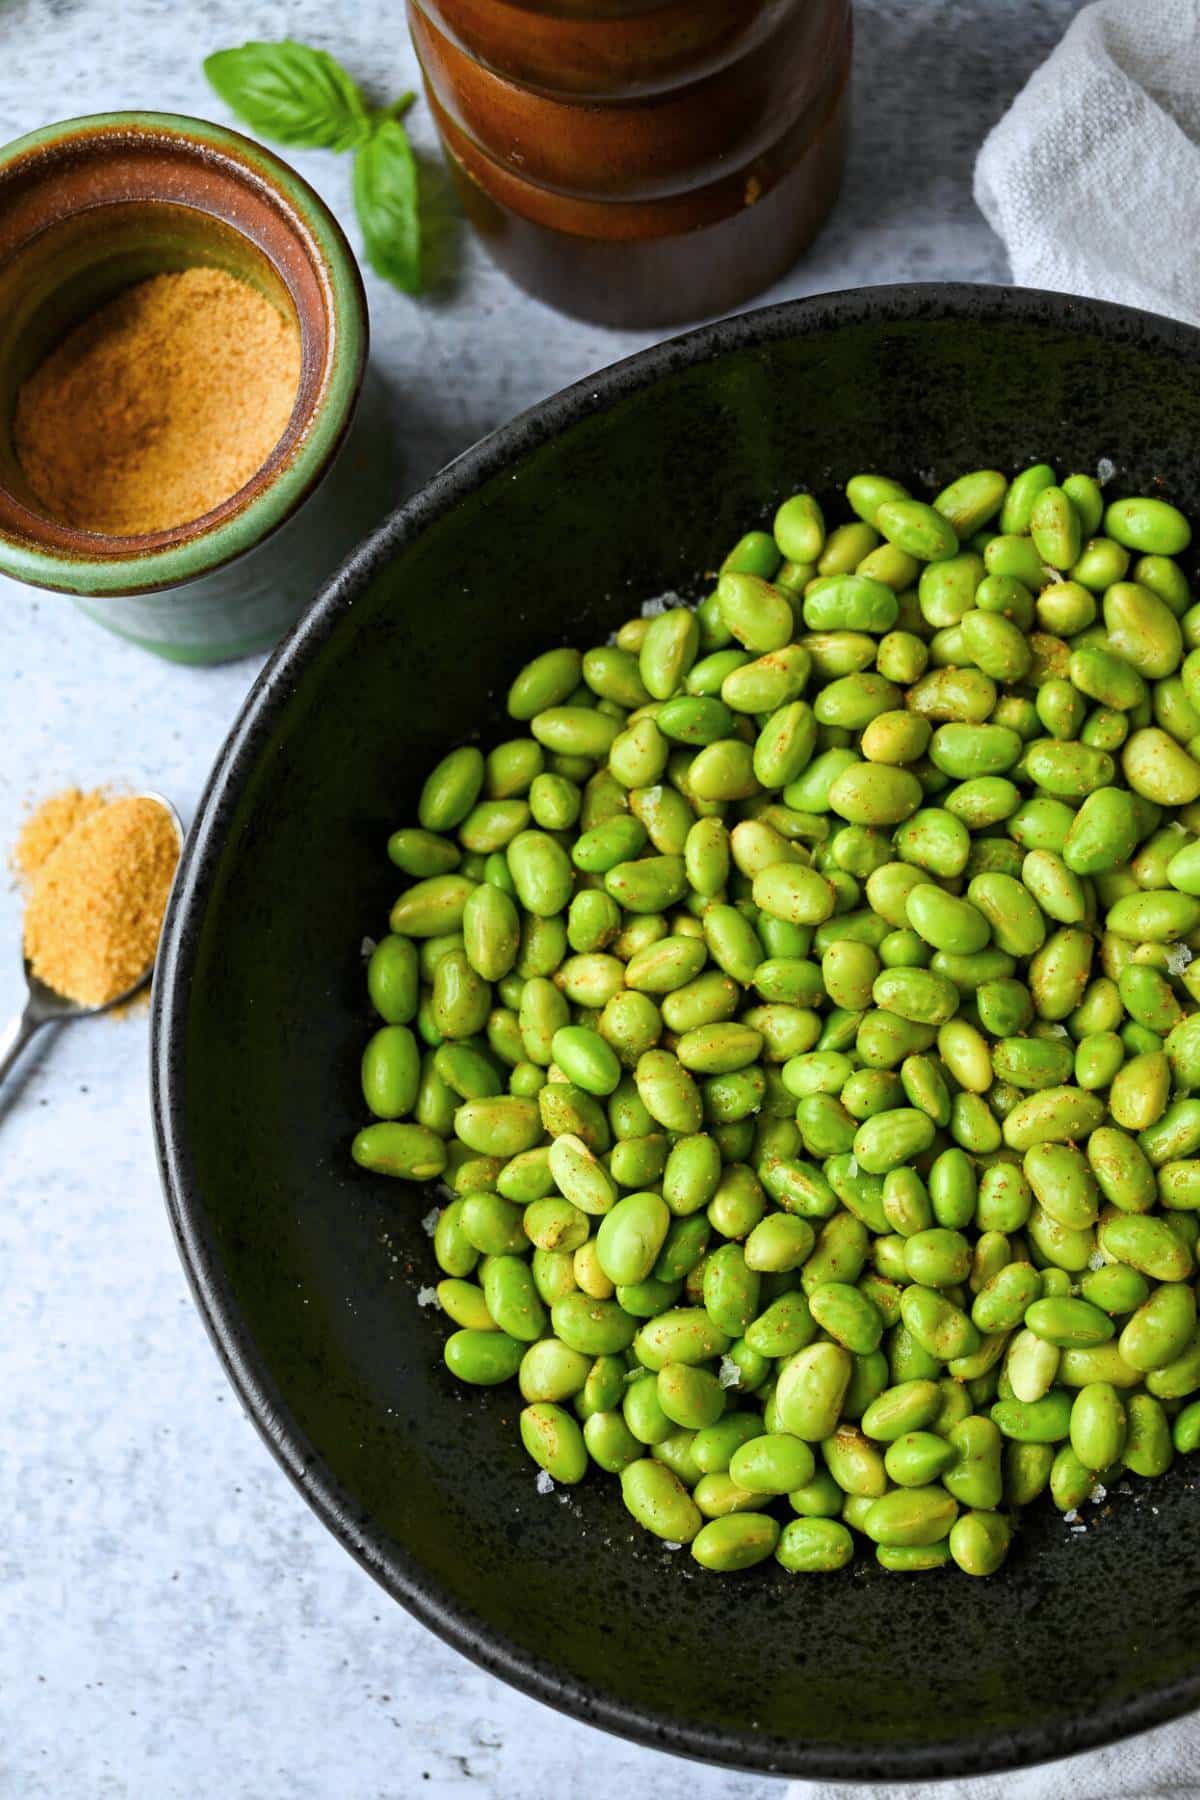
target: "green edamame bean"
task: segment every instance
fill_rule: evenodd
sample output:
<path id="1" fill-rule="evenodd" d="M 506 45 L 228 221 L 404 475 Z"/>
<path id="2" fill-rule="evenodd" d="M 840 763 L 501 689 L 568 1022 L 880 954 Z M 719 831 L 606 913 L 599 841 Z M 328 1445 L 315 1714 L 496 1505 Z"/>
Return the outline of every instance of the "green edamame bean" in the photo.
<path id="1" fill-rule="evenodd" d="M 742 1247 L 736 1243 L 727 1243 L 711 1254 L 705 1262 L 703 1274 L 703 1304 L 709 1318 L 719 1331 L 731 1338 L 743 1336 L 758 1310 L 761 1276 L 747 1264 Z"/>
<path id="2" fill-rule="evenodd" d="M 1135 1474 L 1148 1478 L 1164 1474 L 1173 1460 L 1172 1426 L 1161 1403 L 1149 1394 L 1131 1394 L 1124 1403 L 1126 1427 L 1122 1459 L 1125 1467 Z"/>
<path id="3" fill-rule="evenodd" d="M 1151 1395 L 1161 1400 L 1174 1400 L 1184 1398 L 1200 1387 L 1200 1333 L 1198 1333 L 1184 1352 L 1171 1363 L 1162 1368 L 1151 1371 L 1145 1376 L 1145 1385 Z"/>
<path id="4" fill-rule="evenodd" d="M 937 1543 L 946 1536 L 958 1514 L 958 1502 L 940 1486 L 897 1488 L 875 1500 L 865 1514 L 862 1525 L 865 1534 L 875 1543 L 890 1548 L 920 1547 Z"/>
<path id="5" fill-rule="evenodd" d="M 420 1077 L 420 1055 L 413 1034 L 405 1024 L 384 1025 L 373 1034 L 363 1052 L 361 1070 L 363 1096 L 368 1109 L 379 1119 L 396 1120 L 411 1112 L 416 1102 Z"/>
<path id="6" fill-rule="evenodd" d="M 698 1432 L 693 1441 L 693 1458 L 701 1473 L 721 1473 L 729 1470 L 733 1456 L 740 1446 L 763 1435 L 763 1421 L 761 1413 L 749 1411 L 738 1411 L 725 1414 L 717 1423 Z M 759 1489 L 752 1490 L 744 1483 L 738 1482 L 747 1491 L 764 1491 Z"/>
<path id="7" fill-rule="evenodd" d="M 488 1311 L 484 1295 L 477 1284 L 458 1278 L 447 1278 L 437 1284 L 438 1301 L 442 1308 L 457 1325 L 471 1330 L 490 1331 L 497 1328 Z"/>
<path id="8" fill-rule="evenodd" d="M 1189 1404 L 1176 1415 L 1171 1429 L 1174 1448 L 1182 1454 L 1190 1454 L 1200 1447 L 1200 1400 Z"/>
<path id="9" fill-rule="evenodd" d="M 1111 502 L 1104 513 L 1104 529 L 1107 535 L 1126 548 L 1157 556 L 1174 556 L 1187 548 L 1191 540 L 1191 529 L 1184 515 L 1167 501 L 1149 497 L 1135 497 Z"/>
<path id="10" fill-rule="evenodd" d="M 1165 1367 L 1184 1354 L 1193 1336 L 1196 1324 L 1196 1299 L 1192 1287 L 1183 1281 L 1170 1281 L 1156 1288 L 1132 1314 L 1121 1333 L 1119 1347 L 1122 1357 L 1135 1368 L 1145 1372 Z"/>
<path id="11" fill-rule="evenodd" d="M 743 1512 L 710 1520 L 694 1538 L 691 1548 L 692 1557 L 704 1567 L 719 1572 L 746 1569 L 764 1560 L 775 1552 L 780 1536 L 780 1527 L 777 1520 L 765 1513 Z"/>
<path id="12" fill-rule="evenodd" d="M 422 829 L 431 832 L 445 832 L 460 824 L 475 803 L 483 784 L 485 764 L 482 753 L 475 746 L 463 746 L 444 757 L 426 780 L 418 804 L 418 818 Z"/>
<path id="13" fill-rule="evenodd" d="M 1029 1504 L 1047 1489 L 1055 1457 L 1054 1446 L 1010 1441 L 1005 1444 L 1003 1457 L 1004 1487 L 1003 1498 L 1010 1507 L 1019 1508 Z"/>
<path id="14" fill-rule="evenodd" d="M 1099 1382 L 1086 1385 L 1077 1391 L 1071 1410 L 1070 1427 L 1070 1446 L 1084 1468 L 1100 1471 L 1119 1461 L 1124 1451 L 1127 1425 L 1125 1408 L 1116 1390 L 1109 1384 Z"/>
<path id="15" fill-rule="evenodd" d="M 983 1333 L 994 1334 L 1012 1330 L 1022 1322 L 1028 1308 L 1042 1294 L 1042 1277 L 1029 1263 L 1014 1262 L 1007 1265 L 989 1279 L 977 1294 L 971 1310 L 972 1321 Z"/>
<path id="16" fill-rule="evenodd" d="M 844 1493 L 853 1498 L 870 1501 L 887 1492 L 888 1478 L 883 1458 L 876 1447 L 855 1427 L 843 1425 L 821 1444 L 821 1454 L 828 1470 Z"/>
<path id="17" fill-rule="evenodd" d="M 419 995 L 418 965 L 416 949 L 409 938 L 390 935 L 383 938 L 372 951 L 367 970 L 368 993 L 376 1010 L 388 1025 L 401 1025 L 410 1023 L 416 1015 Z"/>
<path id="18" fill-rule="evenodd" d="M 699 646 L 699 628 L 695 615 L 685 609 L 677 608 L 663 613 L 650 621 L 639 654 L 639 671 L 642 682 L 649 694 L 656 699 L 666 700 L 674 693 L 695 661 Z M 724 579 L 751 579 L 755 578 L 728 577 Z"/>
<path id="19" fill-rule="evenodd" d="M 1088 1272 L 1081 1281 L 1081 1292 L 1084 1299 L 1115 1317 L 1131 1314 L 1148 1298 L 1150 1290 L 1149 1283 L 1137 1272 L 1118 1264 L 1110 1264 Z"/>
<path id="20" fill-rule="evenodd" d="M 744 1441 L 734 1449 L 728 1466 L 730 1475 L 739 1486 L 753 1493 L 779 1495 L 804 1487 L 812 1480 L 816 1470 L 815 1458 L 808 1444 L 796 1437 L 781 1433 L 759 1435 Z"/>
<path id="21" fill-rule="evenodd" d="M 572 1485 L 582 1480 L 588 1465 L 588 1454 L 582 1430 L 576 1421 L 559 1406 L 549 1402 L 536 1402 L 525 1407 L 520 1415 L 519 1428 L 523 1444 L 531 1458 L 557 1482 Z"/>
<path id="22" fill-rule="evenodd" d="M 979 470 L 959 477 L 940 492 L 933 503 L 935 509 L 948 520 L 960 540 L 971 537 L 992 519 L 1002 508 L 1008 488 L 1007 478 L 1000 472 L 993 470 Z"/>
<path id="23" fill-rule="evenodd" d="M 445 1366 L 459 1379 L 471 1385 L 486 1386 L 498 1385 L 510 1379 L 517 1373 L 525 1351 L 525 1344 L 497 1330 L 487 1331 L 460 1329 L 447 1339 L 444 1350 Z"/>
<path id="24" fill-rule="evenodd" d="M 747 1266 L 762 1273 L 784 1273 L 800 1267 L 811 1253 L 815 1240 L 813 1228 L 807 1219 L 783 1213 L 769 1215 L 754 1227 L 744 1243 L 744 1253 Z"/>
<path id="25" fill-rule="evenodd" d="M 890 1443 L 884 1459 L 887 1476 L 899 1487 L 924 1487 L 934 1482 L 957 1460 L 958 1451 L 945 1439 L 927 1430 L 904 1433 Z"/>
<path id="26" fill-rule="evenodd" d="M 1049 464 L 1040 463 L 1031 466 L 1013 478 L 1008 485 L 1000 513 L 999 528 L 1001 533 L 1023 534 L 1029 531 L 1033 508 L 1040 493 L 1056 484 L 1056 473 Z"/>
<path id="27" fill-rule="evenodd" d="M 589 1456 L 606 1473 L 618 1474 L 641 1456 L 642 1446 L 629 1430 L 620 1413 L 612 1410 L 601 1410 L 588 1415 L 583 1424 L 583 1437 Z"/>
<path id="28" fill-rule="evenodd" d="M 775 514 L 772 529 L 774 540 L 784 557 L 794 562 L 809 563 L 817 561 L 824 547 L 826 534 L 824 518 L 819 504 L 811 494 L 797 494 L 782 503 Z"/>
<path id="29" fill-rule="evenodd" d="M 620 1475 L 623 1500 L 628 1510 L 641 1526 L 664 1541 L 682 1544 L 691 1542 L 702 1528 L 702 1514 L 678 1478 L 662 1464 L 649 1458 L 641 1458 L 625 1466 Z"/>
<path id="30" fill-rule="evenodd" d="M 410 1181 L 429 1181 L 440 1175 L 446 1167 L 447 1153 L 444 1140 L 422 1125 L 388 1121 L 359 1130 L 350 1146 L 353 1161 L 372 1172 Z"/>
<path id="31" fill-rule="evenodd" d="M 836 1427 L 852 1370 L 850 1353 L 835 1343 L 815 1343 L 793 1354 L 785 1363 L 779 1374 L 775 1397 L 776 1427 L 808 1442 L 819 1442 L 832 1435 Z"/>
<path id="32" fill-rule="evenodd" d="M 660 1196 L 652 1192 L 629 1194 L 618 1201 L 602 1218 L 596 1237 L 597 1259 L 606 1276 L 616 1285 L 635 1284 L 644 1281 L 654 1270 L 670 1224 L 670 1211 Z"/>
<path id="33" fill-rule="evenodd" d="M 461 857 L 459 850 L 452 842 L 436 833 L 417 828 L 404 828 L 391 834 L 387 846 L 388 858 L 405 873 L 416 879 L 446 873 L 458 867 Z"/>
<path id="34" fill-rule="evenodd" d="M 1195 1271 L 1192 1251 L 1176 1234 L 1166 1220 L 1154 1217 L 1121 1213 L 1108 1216 L 1100 1224 L 1097 1235 L 1100 1248 L 1104 1254 L 1135 1269 L 1156 1281 L 1183 1282 Z"/>
<path id="35" fill-rule="evenodd" d="M 1041 1400 L 1050 1392 L 1059 1373 L 1062 1354 L 1057 1346 L 1026 1328 L 1017 1332 L 1010 1345 L 1005 1362 L 1005 1371 L 1015 1400 L 1027 1405 Z"/>
<path id="36" fill-rule="evenodd" d="M 1065 1084 L 1028 1095 L 1006 1117 L 1003 1128 L 1004 1141 L 1013 1149 L 1023 1152 L 1038 1143 L 1078 1141 L 1084 1139 L 1103 1122 L 1105 1109 L 1102 1101 L 1092 1094 Z"/>
<path id="37" fill-rule="evenodd" d="M 970 1415 L 950 1427 L 944 1440 L 952 1456 L 951 1464 L 942 1466 L 941 1479 L 947 1491 L 964 1507 L 990 1510 L 999 1505 L 1003 1496 L 1003 1478 L 1002 1461 L 1004 1442 L 1000 1431 L 993 1419 L 978 1415 Z"/>
<path id="38" fill-rule="evenodd" d="M 837 1519 L 813 1516 L 794 1519 L 782 1529 L 775 1552 L 776 1559 L 789 1573 L 828 1573 L 845 1567 L 853 1558 L 853 1541 L 850 1530 Z"/>
<path id="39" fill-rule="evenodd" d="M 616 1054 L 599 1033 L 586 1027 L 567 1025 L 556 1030 L 551 1043 L 552 1059 L 569 1081 L 593 1094 L 608 1095 L 616 1089 L 621 1079 L 621 1068 Z"/>
<path id="40" fill-rule="evenodd" d="M 1156 727 L 1148 726 L 1133 732 L 1125 744 L 1122 755 L 1122 768 L 1127 782 L 1135 794 L 1162 806 L 1179 807 L 1188 805 L 1200 795 L 1200 764 L 1168 734 Z"/>
<path id="41" fill-rule="evenodd" d="M 562 704 L 578 687 L 583 660 L 576 650 L 566 647 L 548 651 L 535 658 L 520 671 L 509 690 L 507 708 L 511 717 L 523 720 L 532 719 L 538 712 Z"/>
<path id="42" fill-rule="evenodd" d="M 985 1577 L 997 1572 L 1007 1555 L 1011 1534 L 1010 1524 L 1003 1515 L 994 1511 L 970 1511 L 960 1516 L 952 1526 L 947 1540 L 951 1558 L 964 1573 L 977 1577 Z"/>
<path id="43" fill-rule="evenodd" d="M 948 517 L 925 503 L 906 498 L 891 498 L 876 506 L 874 524 L 887 540 L 921 562 L 936 562 L 955 556 L 959 548 L 958 536 Z"/>
<path id="44" fill-rule="evenodd" d="M 1026 1327 L 1040 1337 L 1062 1349 L 1103 1344 L 1115 1334 L 1112 1319 L 1085 1300 L 1055 1297 L 1037 1299 L 1028 1307 L 1024 1316 Z"/>
<path id="45" fill-rule="evenodd" d="M 997 577 L 1005 577 L 1018 581 L 1036 596 L 1047 583 L 1049 576 L 1041 556 L 1031 538 L 1024 535 L 1002 532 L 991 539 L 984 550 L 983 557 L 987 575 Z"/>
<path id="46" fill-rule="evenodd" d="M 701 1125 L 703 1108 L 699 1093 L 690 1074 L 669 1051 L 653 1049 L 646 1051 L 639 1059 L 634 1072 L 638 1093 L 651 1117 L 666 1129 L 687 1135 L 696 1133 Z"/>
<path id="47" fill-rule="evenodd" d="M 656 1388 L 658 1403 L 667 1418 L 683 1429 L 698 1430 L 715 1424 L 724 1410 L 725 1396 L 717 1378 L 706 1370 L 692 1365 L 668 1363 L 657 1373 Z"/>
<path id="48" fill-rule="evenodd" d="M 665 1312 L 643 1325 L 636 1335 L 636 1354 L 644 1367 L 656 1373 L 668 1362 L 697 1365 L 724 1354 L 729 1349 L 730 1337 L 716 1326 L 702 1307 L 685 1307 Z"/>
<path id="49" fill-rule="evenodd" d="M 726 570 L 719 578 L 716 591 L 718 611 L 725 628 L 744 648 L 757 655 L 779 650 L 789 643 L 794 629 L 794 616 L 786 596 L 760 577 Z M 654 691 L 643 667 L 643 680 Z"/>
<path id="50" fill-rule="evenodd" d="M 919 1346 L 931 1356 L 943 1362 L 974 1355 L 981 1347 L 980 1334 L 966 1314 L 950 1300 L 936 1290 L 914 1284 L 903 1289 L 900 1302 L 901 1316 L 906 1327 Z"/>
<path id="51" fill-rule="evenodd" d="M 1050 485 L 1039 492 L 1030 511 L 1029 530 L 1035 548 L 1043 563 L 1060 570 L 1070 570 L 1078 560 L 1082 547 L 1083 532 L 1079 515 L 1069 495 L 1061 487 Z"/>
<path id="52" fill-rule="evenodd" d="M 1031 1402 L 1024 1402 L 1016 1398 L 997 1402 L 991 1409 L 990 1417 L 1004 1437 L 1018 1441 L 1047 1444 L 1064 1442 L 1069 1434 L 1072 1396 L 1061 1388 L 1052 1388 L 1041 1397 Z"/>
<path id="53" fill-rule="evenodd" d="M 928 1115 L 915 1108 L 898 1108 L 865 1121 L 854 1135 L 853 1153 L 861 1166 L 871 1174 L 881 1174 L 910 1161 L 932 1144 L 935 1128 Z"/>
<path id="54" fill-rule="evenodd" d="M 803 606 L 804 622 L 810 632 L 886 632 L 895 625 L 899 615 L 899 605 L 894 591 L 883 582 L 862 574 L 846 572 L 822 576 L 806 590 Z"/>

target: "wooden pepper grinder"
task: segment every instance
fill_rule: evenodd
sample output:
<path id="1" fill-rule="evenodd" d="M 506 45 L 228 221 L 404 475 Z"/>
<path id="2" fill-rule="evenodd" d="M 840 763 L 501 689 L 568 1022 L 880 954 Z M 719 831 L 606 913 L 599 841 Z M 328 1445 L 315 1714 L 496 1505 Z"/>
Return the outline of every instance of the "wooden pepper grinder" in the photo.
<path id="1" fill-rule="evenodd" d="M 735 309 L 776 279 L 812 240 L 835 198 L 844 158 L 852 29 L 849 0 L 408 0 L 411 27 L 432 107 L 468 214 L 498 261 L 519 284 L 566 312 L 616 326 L 661 326 Z"/>

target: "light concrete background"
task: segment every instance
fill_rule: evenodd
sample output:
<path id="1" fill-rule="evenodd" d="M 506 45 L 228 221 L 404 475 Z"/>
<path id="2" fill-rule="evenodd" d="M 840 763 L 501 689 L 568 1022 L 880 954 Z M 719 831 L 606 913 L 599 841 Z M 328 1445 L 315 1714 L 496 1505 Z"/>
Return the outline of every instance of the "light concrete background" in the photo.
<path id="1" fill-rule="evenodd" d="M 43 1048 L 0 1122 L 0 1792 L 10 1796 L 220 1796 L 541 1800 L 550 1794 L 616 1800 L 637 1789 L 663 1800 L 768 1800 L 780 1784 L 688 1765 L 596 1734 L 529 1701 L 477 1670 L 408 1618 L 326 1536 L 241 1415 L 195 1315 L 168 1235 L 151 1151 L 146 1075 L 147 1019 L 83 1024 Z M 906 279 L 1006 280 L 1005 258 L 970 199 L 972 157 L 982 136 L 1076 11 L 1071 0 L 858 0 L 855 136 L 842 204 L 808 259 L 769 298 Z M 160 664 L 80 618 L 65 600 L 0 583 L 0 845 L 10 843 L 28 803 L 68 782 L 157 785 L 188 813 L 257 665 L 188 672 Z M 252 37 L 294 36 L 331 49 L 383 101 L 416 81 L 401 8 L 351 0 L 0 0 L 0 142 L 57 118 L 125 107 L 227 116 L 199 73 L 204 53 Z M 528 404 L 648 341 L 565 320 L 519 294 L 450 223 L 437 292 L 415 303 L 368 276 L 376 365 L 389 385 L 408 491 L 460 449 Z M 294 159 L 353 232 L 346 160 L 303 153 Z M 18 897 L 0 884 L 0 1007 L 17 1003 Z M 417 108 L 412 133 L 434 155 L 429 115 Z"/>

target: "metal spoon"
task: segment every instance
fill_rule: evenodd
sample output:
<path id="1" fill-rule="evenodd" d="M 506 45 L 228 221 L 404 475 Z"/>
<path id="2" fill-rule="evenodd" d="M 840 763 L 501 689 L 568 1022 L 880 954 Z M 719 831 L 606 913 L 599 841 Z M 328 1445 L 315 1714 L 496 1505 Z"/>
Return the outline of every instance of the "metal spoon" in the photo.
<path id="1" fill-rule="evenodd" d="M 24 1006 L 0 1033 L 0 1082 L 8 1074 L 34 1035 L 46 1024 L 67 1022 L 104 1013 L 132 999 L 149 981 L 153 973 L 154 958 L 127 990 L 104 1004 L 95 1006 L 82 1005 L 56 992 L 34 975 L 26 957 L 23 965 L 28 994 Z M 184 837 L 182 823 L 173 805 L 162 794 L 148 790 L 133 797 L 149 800 L 162 807 L 172 820 L 181 850 Z"/>

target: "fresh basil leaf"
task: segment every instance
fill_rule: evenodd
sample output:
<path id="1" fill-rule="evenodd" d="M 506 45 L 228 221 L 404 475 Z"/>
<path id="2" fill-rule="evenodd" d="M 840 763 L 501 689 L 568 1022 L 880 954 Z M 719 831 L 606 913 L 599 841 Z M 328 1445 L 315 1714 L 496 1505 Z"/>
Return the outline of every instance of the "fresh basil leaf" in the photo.
<path id="1" fill-rule="evenodd" d="M 404 128 L 395 118 L 380 120 L 369 140 L 356 151 L 353 182 L 354 201 L 363 233 L 365 253 L 374 271 L 409 294 L 420 290 L 421 269 L 417 166 Z"/>
<path id="2" fill-rule="evenodd" d="M 258 133 L 289 145 L 345 151 L 365 143 L 372 128 L 362 96 L 351 78 L 329 54 L 290 40 L 252 43 L 211 54 L 202 65 L 209 82 L 232 111 Z"/>

